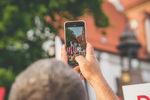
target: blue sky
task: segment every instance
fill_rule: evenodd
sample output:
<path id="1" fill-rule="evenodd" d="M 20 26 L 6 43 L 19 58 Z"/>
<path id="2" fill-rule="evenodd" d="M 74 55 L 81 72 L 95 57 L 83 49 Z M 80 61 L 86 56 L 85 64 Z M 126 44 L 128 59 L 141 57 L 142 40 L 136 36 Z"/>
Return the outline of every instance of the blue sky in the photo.
<path id="1" fill-rule="evenodd" d="M 68 29 L 71 29 L 74 33 L 76 36 L 76 37 L 82 34 L 82 27 L 68 27 Z"/>

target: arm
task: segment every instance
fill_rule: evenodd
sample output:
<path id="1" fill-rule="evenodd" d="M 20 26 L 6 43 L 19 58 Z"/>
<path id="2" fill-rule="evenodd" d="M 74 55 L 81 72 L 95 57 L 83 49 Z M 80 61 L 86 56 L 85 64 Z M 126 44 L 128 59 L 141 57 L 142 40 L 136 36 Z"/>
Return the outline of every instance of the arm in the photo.
<path id="1" fill-rule="evenodd" d="M 96 94 L 97 100 L 119 100 L 115 93 L 113 92 L 103 77 L 103 75 L 101 78 L 101 76 L 98 78 L 94 80 L 96 81 L 92 82 L 92 85 L 94 89 Z"/>
<path id="2" fill-rule="evenodd" d="M 80 65 L 74 68 L 77 72 L 81 72 L 82 74 L 81 78 L 82 77 L 83 78 L 85 77 L 94 89 L 96 94 L 97 100 L 119 100 L 115 93 L 114 93 L 105 80 L 101 72 L 97 59 L 94 57 L 93 48 L 91 44 L 87 43 L 86 54 L 86 58 L 85 58 L 82 56 L 77 56 L 75 59 L 79 64 Z M 67 64 L 67 56 L 66 56 L 67 54 L 65 48 L 65 44 L 62 49 L 62 53 L 61 54 L 62 60 L 66 62 Z"/>

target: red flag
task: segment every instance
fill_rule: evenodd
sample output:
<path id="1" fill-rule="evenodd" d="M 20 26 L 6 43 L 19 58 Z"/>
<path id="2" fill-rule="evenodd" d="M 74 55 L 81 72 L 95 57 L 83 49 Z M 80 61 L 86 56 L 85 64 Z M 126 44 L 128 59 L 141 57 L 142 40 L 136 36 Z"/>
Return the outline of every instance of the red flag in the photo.
<path id="1" fill-rule="evenodd" d="M 6 91 L 4 87 L 0 87 L 0 100 L 4 100 L 4 96 Z"/>

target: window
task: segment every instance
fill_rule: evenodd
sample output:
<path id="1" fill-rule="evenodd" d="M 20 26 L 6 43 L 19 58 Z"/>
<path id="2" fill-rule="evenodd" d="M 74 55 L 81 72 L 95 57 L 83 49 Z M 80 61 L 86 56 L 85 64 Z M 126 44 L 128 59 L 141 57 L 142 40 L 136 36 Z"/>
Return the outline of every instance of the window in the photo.
<path id="1" fill-rule="evenodd" d="M 145 21 L 145 31 L 146 33 L 145 32 L 146 36 L 147 47 L 147 51 L 150 52 L 150 16 L 146 18 Z"/>

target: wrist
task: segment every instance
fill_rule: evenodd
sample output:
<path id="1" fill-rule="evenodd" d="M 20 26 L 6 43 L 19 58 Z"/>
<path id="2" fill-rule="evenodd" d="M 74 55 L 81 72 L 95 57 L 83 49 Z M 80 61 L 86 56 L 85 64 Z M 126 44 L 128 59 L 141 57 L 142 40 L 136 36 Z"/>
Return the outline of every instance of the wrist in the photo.
<path id="1" fill-rule="evenodd" d="M 101 75 L 103 74 L 101 74 L 93 76 L 90 80 L 88 80 L 90 84 L 91 84 L 93 88 L 95 88 L 99 85 L 105 82 L 105 80 L 103 76 Z"/>

